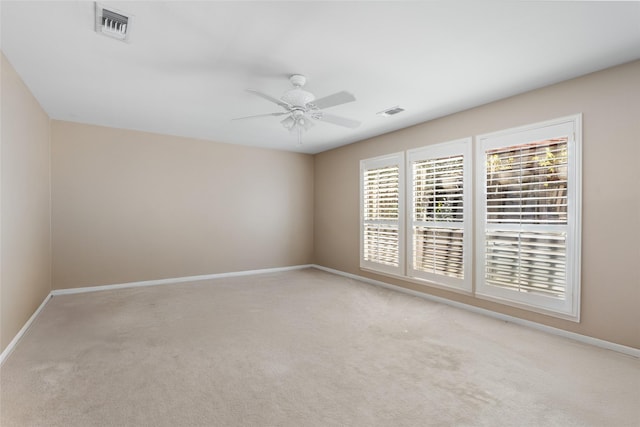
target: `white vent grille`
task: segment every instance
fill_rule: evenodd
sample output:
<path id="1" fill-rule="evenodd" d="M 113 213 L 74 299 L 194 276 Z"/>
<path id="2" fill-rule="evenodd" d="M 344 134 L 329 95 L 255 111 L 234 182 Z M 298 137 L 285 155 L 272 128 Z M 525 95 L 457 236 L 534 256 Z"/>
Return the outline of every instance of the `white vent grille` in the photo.
<path id="1" fill-rule="evenodd" d="M 129 40 L 130 30 L 133 18 L 133 16 L 112 8 L 107 8 L 97 3 L 96 4 L 96 32 L 125 42 Z"/>
<path id="2" fill-rule="evenodd" d="M 398 106 L 396 106 L 379 112 L 376 114 L 386 117 L 388 117 L 402 112 L 406 110 Z"/>

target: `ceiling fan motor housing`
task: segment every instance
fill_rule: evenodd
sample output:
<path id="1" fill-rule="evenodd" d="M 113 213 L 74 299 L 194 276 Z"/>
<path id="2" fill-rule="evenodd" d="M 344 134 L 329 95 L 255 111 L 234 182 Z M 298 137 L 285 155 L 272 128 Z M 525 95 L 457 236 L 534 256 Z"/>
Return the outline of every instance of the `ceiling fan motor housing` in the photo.
<path id="1" fill-rule="evenodd" d="M 293 86 L 297 87 L 301 87 L 305 85 L 306 83 L 306 77 L 302 75 L 296 74 L 292 75 L 291 75 L 289 79 Z"/>
<path id="2" fill-rule="evenodd" d="M 304 108 L 308 105 L 307 104 L 315 100 L 315 96 L 309 92 L 302 89 L 302 88 L 306 83 L 306 76 L 295 74 L 291 75 L 289 79 L 292 84 L 295 88 L 286 92 L 281 98 L 281 100 L 295 107 Z"/>
<path id="3" fill-rule="evenodd" d="M 283 95 L 281 99 L 285 102 L 293 106 L 303 108 L 309 103 L 315 99 L 314 95 L 298 87 L 288 91 Z"/>

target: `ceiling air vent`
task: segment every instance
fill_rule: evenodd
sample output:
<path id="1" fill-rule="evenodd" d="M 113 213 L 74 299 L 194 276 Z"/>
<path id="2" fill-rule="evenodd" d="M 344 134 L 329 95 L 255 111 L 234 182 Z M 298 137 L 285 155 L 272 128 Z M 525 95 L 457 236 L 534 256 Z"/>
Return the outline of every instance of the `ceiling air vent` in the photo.
<path id="1" fill-rule="evenodd" d="M 119 40 L 127 42 L 129 39 L 130 32 L 133 16 L 112 8 L 108 8 L 96 3 L 96 32 Z"/>
<path id="2" fill-rule="evenodd" d="M 382 115 L 380 116 L 388 117 L 402 112 L 406 110 L 398 106 L 397 106 L 378 112 L 377 115 Z"/>

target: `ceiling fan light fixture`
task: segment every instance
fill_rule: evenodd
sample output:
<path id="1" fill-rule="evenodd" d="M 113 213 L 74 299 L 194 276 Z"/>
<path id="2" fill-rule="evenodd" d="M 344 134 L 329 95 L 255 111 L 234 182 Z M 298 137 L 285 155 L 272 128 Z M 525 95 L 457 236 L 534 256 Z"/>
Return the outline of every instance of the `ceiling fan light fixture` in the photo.
<path id="1" fill-rule="evenodd" d="M 281 123 L 286 129 L 291 130 L 292 130 L 295 125 L 295 120 L 290 116 L 287 117 L 281 121 Z"/>
<path id="2" fill-rule="evenodd" d="M 307 131 L 308 130 L 312 127 L 314 126 L 312 120 L 303 118 L 301 117 L 298 122 L 298 125 L 303 128 L 303 130 Z"/>

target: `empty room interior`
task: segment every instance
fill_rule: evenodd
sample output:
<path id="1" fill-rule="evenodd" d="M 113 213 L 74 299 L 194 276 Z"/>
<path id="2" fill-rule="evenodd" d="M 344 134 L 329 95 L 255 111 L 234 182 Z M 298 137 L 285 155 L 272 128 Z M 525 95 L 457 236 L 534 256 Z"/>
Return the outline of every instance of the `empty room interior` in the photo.
<path id="1" fill-rule="evenodd" d="M 1 1 L 0 426 L 640 426 L 640 2 L 439 2 L 349 2 Z"/>

